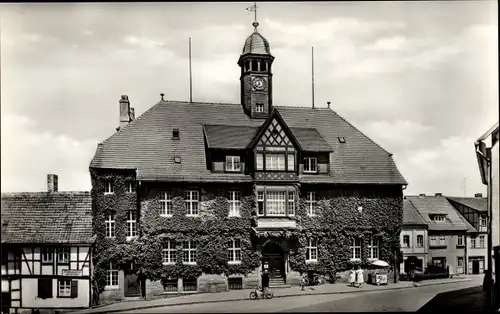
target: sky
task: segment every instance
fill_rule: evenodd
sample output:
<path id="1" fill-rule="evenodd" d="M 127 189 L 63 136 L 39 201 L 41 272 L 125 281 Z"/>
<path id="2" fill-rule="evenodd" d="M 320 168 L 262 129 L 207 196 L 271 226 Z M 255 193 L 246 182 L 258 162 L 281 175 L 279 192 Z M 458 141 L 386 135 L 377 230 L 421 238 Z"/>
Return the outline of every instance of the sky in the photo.
<path id="1" fill-rule="evenodd" d="M 315 105 L 326 108 L 326 102 L 331 100 L 331 108 L 388 151 L 394 154 L 395 163 L 409 184 L 405 191 L 407 195 L 440 193 L 451 196 L 472 196 L 476 193 L 486 194 L 486 187 L 481 183 L 473 142 L 498 121 L 498 10 L 496 1 L 342 2 L 258 2 L 259 32 L 268 39 L 275 60 L 273 64 L 273 101 L 275 105 L 311 107 L 311 47 L 314 46 L 315 86 Z M 237 62 L 245 40 L 253 31 L 254 16 L 245 10 L 252 2 L 222 3 L 112 3 L 0 4 L 1 144 L 1 192 L 46 191 L 46 174 L 59 174 L 59 190 L 89 190 L 91 186 L 88 168 L 98 143 L 110 136 L 119 124 L 119 100 L 121 95 L 128 95 L 137 117 L 160 100 L 160 93 L 164 93 L 167 100 L 189 101 L 188 37 L 192 39 L 193 101 L 240 103 L 239 70 Z"/>

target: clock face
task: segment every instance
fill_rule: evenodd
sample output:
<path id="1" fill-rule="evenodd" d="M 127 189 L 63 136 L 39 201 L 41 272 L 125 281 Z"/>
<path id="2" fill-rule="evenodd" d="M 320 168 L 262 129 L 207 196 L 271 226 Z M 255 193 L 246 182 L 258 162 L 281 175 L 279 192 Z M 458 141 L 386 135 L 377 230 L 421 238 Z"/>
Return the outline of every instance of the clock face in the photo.
<path id="1" fill-rule="evenodd" d="M 267 84 L 266 79 L 262 77 L 255 77 L 253 80 L 253 87 L 257 90 L 262 90 L 266 88 Z"/>

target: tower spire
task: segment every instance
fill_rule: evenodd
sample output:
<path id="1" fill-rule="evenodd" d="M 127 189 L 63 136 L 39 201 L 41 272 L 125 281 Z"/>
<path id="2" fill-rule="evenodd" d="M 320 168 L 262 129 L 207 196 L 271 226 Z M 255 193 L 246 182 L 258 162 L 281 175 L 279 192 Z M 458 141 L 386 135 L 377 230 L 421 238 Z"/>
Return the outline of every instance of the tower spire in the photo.
<path id="1" fill-rule="evenodd" d="M 249 12 L 253 12 L 254 14 L 254 22 L 252 24 L 254 27 L 254 32 L 257 32 L 257 28 L 259 25 L 258 21 L 257 20 L 257 10 L 258 6 L 257 5 L 255 1 L 254 4 L 254 5 L 245 9 Z"/>

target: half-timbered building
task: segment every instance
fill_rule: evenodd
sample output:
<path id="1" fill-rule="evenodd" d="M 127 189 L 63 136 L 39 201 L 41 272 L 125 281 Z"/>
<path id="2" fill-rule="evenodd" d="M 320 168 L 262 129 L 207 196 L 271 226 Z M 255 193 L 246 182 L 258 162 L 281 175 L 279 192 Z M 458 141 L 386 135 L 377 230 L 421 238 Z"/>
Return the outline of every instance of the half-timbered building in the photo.
<path id="1" fill-rule="evenodd" d="M 91 258 L 93 238 L 92 233 L 91 199 L 89 192 L 57 192 L 57 175 L 48 175 L 49 191 L 32 193 L 1 193 L 1 262 L 2 312 L 16 313 L 30 309 L 71 309 L 88 308 L 91 304 Z"/>
<path id="2" fill-rule="evenodd" d="M 95 230 L 97 234 L 97 246 L 111 252 L 115 246 L 155 236 L 161 244 L 141 266 L 139 261 L 133 266 L 119 267 L 112 253 L 106 253 L 98 263 L 104 266 L 107 276 L 103 293 L 106 297 L 121 298 L 155 293 L 190 292 L 227 289 L 257 286 L 262 270 L 271 272 L 271 284 L 298 284 L 301 272 L 308 270 L 333 273 L 346 270 L 348 261 L 359 262 L 381 258 L 395 264 L 394 258 L 399 250 L 399 232 L 402 224 L 403 202 L 402 191 L 407 183 L 398 170 L 391 154 L 377 144 L 330 108 L 277 106 L 272 98 L 274 56 L 271 55 L 269 42 L 257 31 L 258 23 L 254 23 L 254 32 L 246 39 L 238 63 L 241 69 L 241 103 L 233 104 L 169 101 L 163 99 L 136 119 L 127 95 L 119 99 L 120 125 L 117 132 L 99 144 L 90 165 Z M 141 269 L 142 279 L 134 275 L 134 268 Z M 227 251 L 226 256 L 217 254 L 221 248 Z M 351 218 L 341 221 L 343 215 Z"/>

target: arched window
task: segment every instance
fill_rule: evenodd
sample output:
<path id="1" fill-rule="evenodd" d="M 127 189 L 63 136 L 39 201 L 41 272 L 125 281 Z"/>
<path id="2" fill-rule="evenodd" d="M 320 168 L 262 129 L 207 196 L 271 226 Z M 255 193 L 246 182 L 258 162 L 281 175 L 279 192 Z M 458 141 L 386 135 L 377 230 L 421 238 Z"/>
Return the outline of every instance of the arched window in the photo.
<path id="1" fill-rule="evenodd" d="M 251 70 L 254 71 L 258 71 L 258 62 L 256 60 L 252 60 L 251 66 Z"/>
<path id="2" fill-rule="evenodd" d="M 250 62 L 248 61 L 245 62 L 245 66 L 244 68 L 245 72 L 251 71 L 250 70 Z"/>

